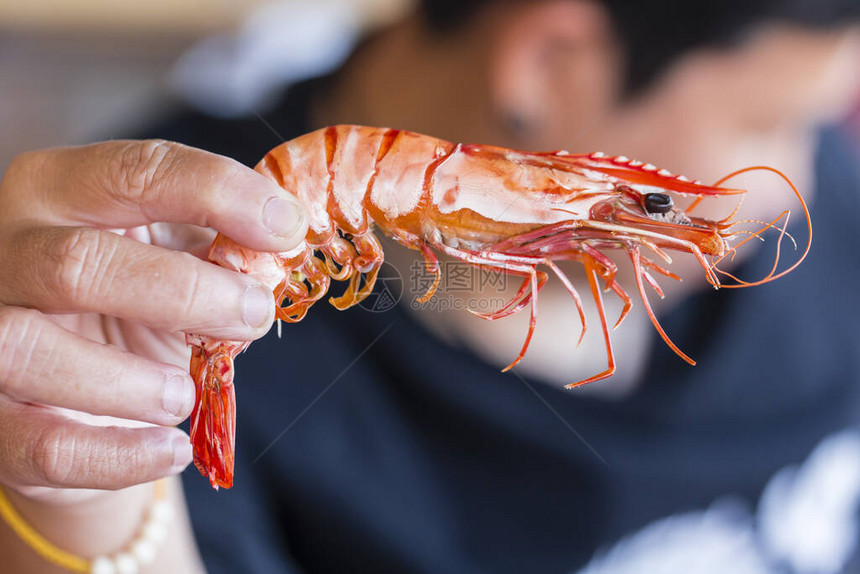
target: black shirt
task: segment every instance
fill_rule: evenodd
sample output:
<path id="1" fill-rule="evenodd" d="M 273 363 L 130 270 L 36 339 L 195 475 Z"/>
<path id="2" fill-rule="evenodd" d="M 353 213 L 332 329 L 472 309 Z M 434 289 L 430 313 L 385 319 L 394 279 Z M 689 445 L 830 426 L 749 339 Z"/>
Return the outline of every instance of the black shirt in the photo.
<path id="1" fill-rule="evenodd" d="M 813 207 L 815 239 L 809 259 L 790 276 L 762 287 L 695 294 L 662 320 L 664 327 L 700 364 L 690 368 L 662 344 L 654 344 L 643 384 L 625 400 L 602 400 L 504 374 L 465 351 L 435 340 L 399 306 L 380 314 L 356 308 L 341 313 L 320 301 L 300 324 L 284 326 L 282 340 L 271 332 L 237 360 L 238 410 L 235 487 L 215 493 L 193 468 L 183 475 L 193 524 L 204 559 L 211 573 L 312 573 L 379 572 L 438 573 L 569 573 L 587 562 L 595 551 L 668 515 L 705 509 L 727 494 L 753 508 L 771 477 L 784 466 L 801 463 L 824 437 L 856 424 L 860 402 L 858 320 L 860 175 L 856 153 L 836 130 L 823 134 L 817 161 L 817 193 Z M 272 146 L 315 128 L 305 121 L 306 104 L 321 84 L 312 82 L 293 88 L 277 109 L 262 118 L 226 122 L 188 113 L 173 118 L 153 133 L 255 164 Z M 763 256 L 747 262 L 742 277 L 764 276 L 772 262 Z"/>

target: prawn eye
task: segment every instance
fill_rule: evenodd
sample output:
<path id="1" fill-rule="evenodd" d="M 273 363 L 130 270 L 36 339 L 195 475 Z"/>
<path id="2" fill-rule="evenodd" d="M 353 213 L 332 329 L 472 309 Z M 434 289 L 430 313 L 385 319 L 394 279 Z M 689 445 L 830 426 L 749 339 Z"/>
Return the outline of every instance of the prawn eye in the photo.
<path id="1" fill-rule="evenodd" d="M 669 195 L 662 193 L 650 193 L 644 196 L 644 207 L 649 214 L 653 213 L 664 214 L 670 211 L 673 207 L 673 200 Z"/>

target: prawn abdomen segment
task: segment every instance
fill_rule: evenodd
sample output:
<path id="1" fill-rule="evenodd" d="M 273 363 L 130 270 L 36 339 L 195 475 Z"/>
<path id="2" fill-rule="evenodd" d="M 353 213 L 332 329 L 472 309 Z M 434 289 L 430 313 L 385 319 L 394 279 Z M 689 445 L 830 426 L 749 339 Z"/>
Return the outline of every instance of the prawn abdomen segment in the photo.
<path id="1" fill-rule="evenodd" d="M 372 221 L 383 227 L 393 227 L 404 218 L 415 218 L 427 193 L 429 175 L 436 160 L 450 153 L 454 145 L 438 139 L 398 130 L 342 125 L 318 130 L 285 143 L 271 151 L 255 169 L 274 179 L 286 190 L 300 199 L 306 208 L 310 231 L 308 237 L 311 244 L 323 244 L 336 229 L 352 235 L 367 232 Z"/>

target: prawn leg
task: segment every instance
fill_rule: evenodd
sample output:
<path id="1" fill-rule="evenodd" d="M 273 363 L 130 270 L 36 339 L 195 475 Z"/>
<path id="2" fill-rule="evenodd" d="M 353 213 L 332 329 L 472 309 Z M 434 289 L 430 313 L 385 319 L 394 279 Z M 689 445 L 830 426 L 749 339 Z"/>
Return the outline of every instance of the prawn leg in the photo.
<path id="1" fill-rule="evenodd" d="M 287 278 L 284 293 L 290 300 L 290 304 L 284 308 L 279 306 L 276 310 L 276 318 L 292 323 L 300 321 L 314 303 L 324 296 L 328 290 L 331 279 L 325 262 L 312 254 L 301 267 L 299 271 L 293 271 Z M 306 281 L 311 288 L 304 285 Z"/>
<path id="2" fill-rule="evenodd" d="M 695 366 L 696 362 L 680 350 L 669 338 L 660 324 L 648 300 L 643 281 L 643 275 L 645 275 L 641 262 L 640 255 L 638 248 L 630 248 L 628 250 L 634 269 L 634 274 L 638 290 L 646 312 L 658 333 L 665 343 L 681 358 L 691 365 Z"/>
<path id="3" fill-rule="evenodd" d="M 539 287 L 538 273 L 535 268 L 537 263 L 543 260 L 537 259 L 531 264 L 521 262 L 525 260 L 531 260 L 535 258 L 521 258 L 514 256 L 506 257 L 500 254 L 498 259 L 485 257 L 478 253 L 453 248 L 440 243 L 435 243 L 431 245 L 451 257 L 476 265 L 481 265 L 503 269 L 504 271 L 527 276 L 530 284 L 530 291 L 527 297 L 531 305 L 531 311 L 529 327 L 524 343 L 518 356 L 501 371 L 506 372 L 519 363 L 526 354 L 533 335 L 537 319 L 537 307 L 538 299 L 537 294 Z"/>
<path id="4" fill-rule="evenodd" d="M 510 269 L 505 269 L 501 271 L 508 275 L 523 277 L 523 282 L 515 295 L 505 304 L 494 312 L 482 313 L 469 309 L 467 311 L 480 318 L 491 321 L 503 318 L 515 314 L 523 309 L 531 300 L 532 295 L 529 289 L 530 283 L 530 274 L 517 271 Z M 541 271 L 537 271 L 538 279 L 538 292 L 542 289 L 548 279 L 547 274 Z"/>
<path id="5" fill-rule="evenodd" d="M 604 338 L 607 356 L 607 369 L 586 379 L 566 385 L 566 388 L 573 388 L 610 377 L 614 374 L 616 369 L 613 349 L 604 306 L 602 296 L 602 291 L 597 283 L 597 271 L 594 265 L 586 262 L 585 267 L 586 274 L 589 284 L 598 312 Z"/>
<path id="6" fill-rule="evenodd" d="M 419 249 L 424 258 L 426 272 L 434 274 L 434 281 L 424 294 L 416 299 L 416 301 L 423 304 L 429 301 L 435 293 L 441 280 L 441 272 L 439 263 L 435 254 L 427 244 L 422 242 Z"/>
<path id="7" fill-rule="evenodd" d="M 355 248 L 356 256 L 348 264 L 353 270 L 347 287 L 343 295 L 339 297 L 331 297 L 329 301 L 337 310 L 344 310 L 358 304 L 369 296 L 375 285 L 378 274 L 384 259 L 383 252 L 378 240 L 371 232 L 353 236 L 353 244 Z"/>

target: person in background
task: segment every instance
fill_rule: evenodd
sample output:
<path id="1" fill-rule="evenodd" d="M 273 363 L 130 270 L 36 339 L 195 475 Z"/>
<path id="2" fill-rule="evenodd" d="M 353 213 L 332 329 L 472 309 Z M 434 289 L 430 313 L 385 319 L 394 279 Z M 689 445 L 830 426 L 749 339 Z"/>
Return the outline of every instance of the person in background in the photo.
<path id="1" fill-rule="evenodd" d="M 856 553 L 853 512 L 860 497 L 860 441 L 851 433 L 860 416 L 859 335 L 851 320 L 860 272 L 853 257 L 860 181 L 856 153 L 838 132 L 817 129 L 847 111 L 860 86 L 860 34 L 857 3 L 835 0 L 807 3 L 750 0 L 713 3 L 601 0 L 427 2 L 413 16 L 367 40 L 335 75 L 293 87 L 264 119 L 223 121 L 184 111 L 146 134 L 188 144 L 128 141 L 24 154 L 6 171 L 0 195 L 0 483 L 29 525 L 57 545 L 81 556 L 101 556 L 102 571 L 176 572 L 490 572 L 838 572 Z M 164 495 L 175 515 L 165 535 L 143 536 L 157 551 L 147 555 L 134 542 L 154 494 L 148 480 L 179 473 L 190 461 L 186 436 L 170 427 L 189 415 L 192 400 L 183 330 L 248 341 L 263 336 L 274 318 L 270 298 L 254 281 L 197 260 L 214 228 L 253 248 L 283 251 L 297 244 L 306 229 L 301 210 L 288 194 L 228 157 L 250 166 L 281 141 L 335 122 L 390 126 L 450 139 L 529 149 L 565 149 L 628 155 L 707 182 L 745 165 L 768 164 L 784 170 L 812 202 L 816 238 L 812 254 L 798 271 L 767 287 L 730 293 L 701 292 L 704 281 L 687 281 L 668 290 L 663 325 L 701 363 L 693 370 L 655 342 L 646 318 L 632 316 L 616 334 L 619 375 L 575 393 L 558 387 L 603 369 L 605 357 L 594 339 L 572 351 L 579 323 L 564 292 L 548 284 L 533 348 L 514 376 L 497 372 L 522 344 L 523 318 L 487 325 L 463 313 L 411 312 L 402 305 L 385 313 L 339 312 L 318 304 L 303 322 L 261 339 L 239 360 L 236 483 L 231 491 L 214 493 L 194 471 L 169 480 Z M 50 572 L 54 566 L 2 524 L 0 546 L 12 572 Z M 783 183 L 758 180 L 744 207 L 762 220 L 781 211 L 788 200 Z M 753 254 L 740 265 L 745 278 L 767 273 L 771 259 Z M 406 275 L 414 254 L 386 243 L 386 258 Z M 677 261 L 672 270 L 690 277 L 690 261 Z"/>

